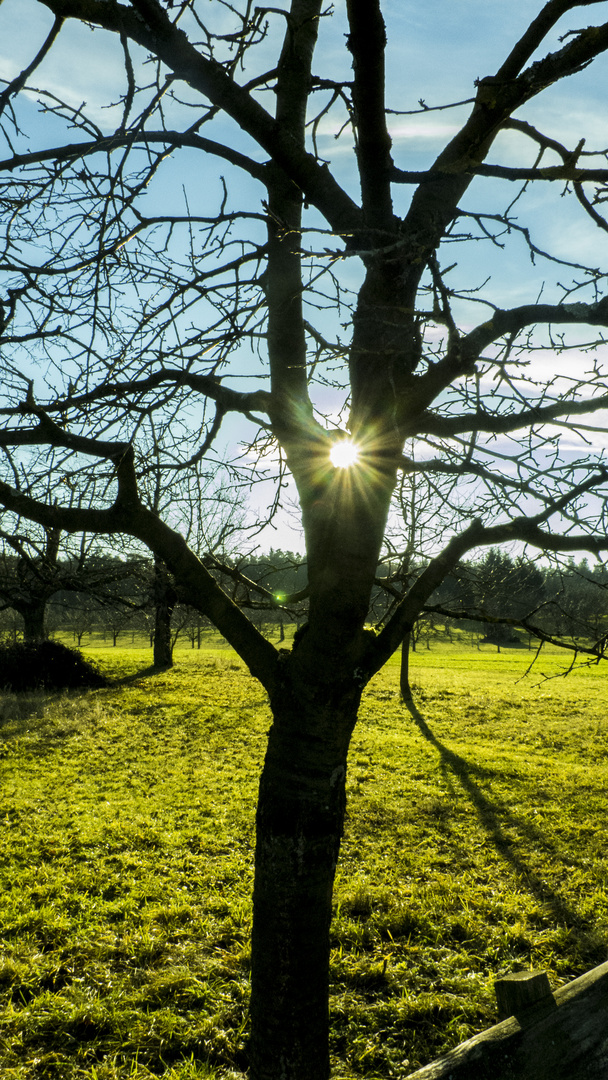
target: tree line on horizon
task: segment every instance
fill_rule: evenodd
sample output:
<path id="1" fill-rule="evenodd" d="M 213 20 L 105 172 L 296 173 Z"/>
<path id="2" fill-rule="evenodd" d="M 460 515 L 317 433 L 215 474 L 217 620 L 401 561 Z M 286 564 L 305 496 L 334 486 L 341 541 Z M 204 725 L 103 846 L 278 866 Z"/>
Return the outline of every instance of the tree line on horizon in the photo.
<path id="1" fill-rule="evenodd" d="M 5 542 L 0 555 L 0 633 L 32 643 L 58 633 L 69 633 L 79 648 L 94 634 L 101 634 L 115 646 L 128 635 L 147 636 L 159 653 L 158 666 L 170 665 L 173 648 L 179 638 L 200 649 L 203 631 L 212 627 L 210 621 L 189 605 L 169 571 L 159 561 L 127 552 L 121 556 L 98 550 L 77 556 L 66 552 L 60 555 L 60 537 L 47 534 L 41 544 Z M 522 644 L 522 632 L 528 639 L 561 640 L 566 646 L 593 649 L 602 656 L 608 629 L 608 568 L 600 562 L 591 567 L 586 559 L 550 566 L 491 547 L 481 558 L 461 561 L 437 587 L 411 630 L 408 646 L 413 650 L 441 636 L 450 640 L 457 626 L 498 647 Z M 216 579 L 265 634 L 277 634 L 282 642 L 286 626 L 301 627 L 307 620 L 307 568 L 303 555 L 273 548 L 267 553 L 206 557 L 204 561 Z M 377 628 L 382 626 L 406 591 L 426 567 L 423 559 L 406 566 L 395 558 L 379 563 L 370 614 Z"/>

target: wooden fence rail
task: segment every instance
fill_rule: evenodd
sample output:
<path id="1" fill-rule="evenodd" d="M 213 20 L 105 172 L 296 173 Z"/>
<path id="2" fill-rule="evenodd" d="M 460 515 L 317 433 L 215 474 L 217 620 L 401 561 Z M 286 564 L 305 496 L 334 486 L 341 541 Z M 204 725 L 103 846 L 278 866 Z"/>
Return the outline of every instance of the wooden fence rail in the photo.
<path id="1" fill-rule="evenodd" d="M 608 1080 L 608 961 L 551 994 L 546 972 L 524 973 L 498 980 L 496 989 L 500 1015 L 512 1014 L 493 1027 L 461 1044 L 444 1057 L 409 1075 L 407 1080 Z"/>

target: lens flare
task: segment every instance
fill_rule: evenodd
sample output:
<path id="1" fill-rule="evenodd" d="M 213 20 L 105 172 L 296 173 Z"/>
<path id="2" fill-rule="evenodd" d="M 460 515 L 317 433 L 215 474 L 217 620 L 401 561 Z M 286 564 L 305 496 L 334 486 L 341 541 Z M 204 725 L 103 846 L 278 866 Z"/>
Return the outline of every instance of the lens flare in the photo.
<path id="1" fill-rule="evenodd" d="M 359 461 L 360 449 L 356 444 L 349 440 L 342 440 L 333 444 L 330 453 L 330 461 L 335 468 L 346 469 L 354 465 Z"/>

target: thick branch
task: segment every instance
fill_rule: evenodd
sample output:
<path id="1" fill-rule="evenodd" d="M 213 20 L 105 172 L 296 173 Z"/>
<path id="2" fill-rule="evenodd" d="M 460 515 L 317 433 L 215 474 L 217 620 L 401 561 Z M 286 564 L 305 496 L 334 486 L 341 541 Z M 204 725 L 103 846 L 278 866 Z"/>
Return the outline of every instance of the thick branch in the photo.
<path id="1" fill-rule="evenodd" d="M 538 304 L 523 305 L 512 309 L 496 309 L 491 318 L 457 341 L 454 348 L 450 349 L 442 360 L 429 366 L 428 370 L 415 380 L 417 400 L 421 407 L 425 408 L 449 385 L 459 376 L 475 373 L 475 364 L 485 348 L 503 337 L 515 335 L 525 328 L 539 324 L 565 325 L 569 324 L 608 327 L 608 296 L 596 303 Z M 573 412 L 593 411 L 599 407 L 594 402 L 580 402 L 572 403 Z M 417 427 L 417 432 L 437 431 L 423 422 L 423 426 Z M 529 421 L 537 411 L 532 410 L 522 415 Z M 510 422 L 512 417 L 498 419 L 499 424 L 505 419 Z M 471 430 L 470 426 L 453 430 Z M 514 430 L 516 426 L 499 430 Z M 567 414 L 568 410 L 564 409 L 561 415 Z M 482 426 L 477 430 L 488 430 Z M 444 420 L 439 418 L 440 427 Z"/>
<path id="2" fill-rule="evenodd" d="M 501 525 L 486 527 L 477 519 L 459 536 L 453 538 L 442 552 L 432 560 L 415 582 L 375 641 L 366 671 L 370 677 L 379 670 L 398 647 L 412 627 L 433 592 L 468 551 L 481 546 L 492 546 L 515 541 L 520 541 L 544 551 L 565 552 L 585 550 L 595 554 L 608 550 L 608 537 L 579 534 L 557 535 L 544 530 L 540 527 L 552 516 L 563 510 L 580 496 L 608 483 L 608 470 L 602 470 L 574 488 L 533 518 L 521 517 Z"/>
<path id="3" fill-rule="evenodd" d="M 512 167 L 488 164 L 476 164 L 464 161 L 460 167 L 463 175 L 474 176 L 493 177 L 510 181 L 538 181 L 595 182 L 608 183 L 608 168 L 582 168 L 576 163 L 542 167 Z M 411 184 L 415 185 L 430 183 L 454 174 L 454 169 L 445 170 L 433 168 L 425 171 L 406 171 L 393 166 L 390 173 L 391 180 L 396 183 Z"/>
<path id="4" fill-rule="evenodd" d="M 45 411 L 35 406 L 25 405 L 10 411 L 14 413 L 33 414 L 38 418 L 38 423 L 35 427 L 25 428 L 0 428 L 0 446 L 6 447 L 44 445 L 64 447 L 78 453 L 82 453 L 112 460 L 120 459 L 127 449 L 129 444 L 112 441 L 107 441 L 74 434 L 54 423 Z"/>
<path id="5" fill-rule="evenodd" d="M 290 425 L 300 413 L 313 414 L 307 387 L 306 345 L 302 301 L 303 288 L 301 259 L 302 192 L 282 170 L 269 165 L 268 174 L 268 253 L 265 280 L 268 315 L 268 332 L 267 336 L 272 392 L 275 408 L 273 418 L 281 427 L 285 422 Z M 276 97 L 276 119 L 282 130 L 290 135 L 294 145 L 303 153 L 305 145 L 306 106 L 310 90 L 312 61 L 316 42 L 322 0 L 292 0 L 284 41 L 277 70 Z"/>
<path id="6" fill-rule="evenodd" d="M 253 411 L 269 412 L 272 397 L 266 391 L 240 392 L 223 386 L 218 377 L 162 368 L 145 379 L 104 383 L 88 393 L 63 397 L 45 404 L 42 413 L 57 412 L 64 414 L 69 410 L 84 408 L 99 401 L 125 398 L 136 395 L 144 395 L 164 384 L 172 384 L 175 388 L 186 387 L 202 393 L 218 403 L 224 412 L 236 411 L 248 415 Z M 47 441 L 34 435 L 44 435 L 44 429 L 31 429 L 31 435 L 19 436 L 18 430 L 0 430 L 0 445 L 27 445 Z M 11 415 L 37 411 L 25 406 L 0 409 L 0 414 Z M 73 449 L 78 449 L 77 445 L 63 441 L 55 445 L 73 445 Z M 57 429 L 67 438 L 77 439 L 69 435 L 61 429 Z M 100 456 L 112 456 L 102 451 Z M 89 452 L 84 446 L 83 452 Z"/>
<path id="7" fill-rule="evenodd" d="M 139 130 L 131 133 L 118 132 L 98 139 L 66 144 L 58 147 L 23 154 L 19 154 L 0 162 L 0 169 L 12 171 L 20 167 L 47 162 L 59 163 L 78 160 L 96 153 L 110 153 L 123 147 L 145 147 L 157 144 L 174 148 L 189 147 L 215 155 L 242 169 L 264 183 L 266 167 L 230 147 L 192 132 L 180 132 L 171 130 L 147 132 Z"/>
<path id="8" fill-rule="evenodd" d="M 603 2 L 603 0 L 550 0 L 544 6 L 539 14 L 528 27 L 511 52 L 497 73 L 497 77 L 504 80 L 511 79 L 517 76 L 550 31 L 565 13 L 578 7 L 584 7 Z"/>
<path id="9" fill-rule="evenodd" d="M 493 313 L 492 318 L 472 331 L 461 340 L 461 349 L 464 363 L 470 364 L 478 359 L 482 351 L 493 342 L 507 335 L 515 335 L 526 327 L 541 324 L 565 325 L 569 324 L 608 327 L 608 295 L 598 302 L 591 304 L 582 303 L 550 304 L 529 304 L 506 310 L 498 309 Z"/>
<path id="10" fill-rule="evenodd" d="M 534 407 L 501 415 L 481 409 L 471 413 L 464 413 L 452 416 L 442 416 L 427 412 L 423 414 L 407 435 L 431 435 L 447 438 L 456 435 L 472 432 L 482 432 L 498 435 L 517 431 L 532 426 L 536 427 L 566 418 L 588 415 L 608 408 L 608 395 L 601 395 L 591 399 L 558 401 L 550 405 Z"/>
<path id="11" fill-rule="evenodd" d="M 119 497 L 114 506 L 108 509 L 84 509 L 49 506 L 19 492 L 0 480 L 0 502 L 9 510 L 51 529 L 59 528 L 67 532 L 94 532 L 107 535 L 122 533 L 139 539 L 156 555 L 164 561 L 190 599 L 188 603 L 207 616 L 245 662 L 252 674 L 260 680 L 269 693 L 273 692 L 277 675 L 277 652 L 223 592 L 197 557 L 188 547 L 183 537 L 160 520 L 153 512 Z"/>
<path id="12" fill-rule="evenodd" d="M 362 206 L 366 221 L 370 228 L 391 231 L 394 224 L 390 185 L 391 157 L 391 141 L 386 124 L 385 93 L 385 64 L 386 32 L 378 0 L 346 0 L 350 32 L 347 43 L 353 57 L 354 79 L 352 95 L 357 143 L 356 148 L 362 197 Z"/>
<path id="13" fill-rule="evenodd" d="M 181 147 L 190 147 L 195 150 L 202 150 L 235 165 L 264 183 L 266 166 L 249 158 L 244 154 L 212 139 L 190 132 L 161 131 L 157 132 L 136 131 L 129 133 L 119 132 L 96 139 L 90 139 L 81 143 L 69 143 L 46 150 L 36 150 L 29 153 L 17 153 L 12 157 L 0 162 L 0 169 L 10 172 L 25 165 L 34 165 L 49 161 L 55 162 L 72 161 L 90 157 L 92 153 L 111 153 L 124 147 L 152 146 L 159 144 L 177 149 Z"/>
<path id="14" fill-rule="evenodd" d="M 266 607 L 286 609 L 309 598 L 309 586 L 295 593 L 282 593 L 278 601 L 276 593 L 268 589 L 263 585 L 251 579 L 236 567 L 232 567 L 212 556 L 208 560 L 208 565 L 215 569 L 238 584 L 243 586 L 247 591 L 256 593 L 267 602 Z"/>
<path id="15" fill-rule="evenodd" d="M 410 285 L 413 305 L 414 293 L 429 255 L 436 249 L 446 229 L 457 213 L 458 206 L 473 177 L 473 169 L 484 161 L 497 134 L 516 110 L 547 87 L 584 67 L 608 47 L 608 23 L 581 32 L 560 50 L 533 64 L 517 78 L 500 74 L 480 80 L 474 107 L 464 126 L 439 155 L 432 168 L 438 178 L 422 184 L 414 194 L 405 222 L 405 232 L 417 239 L 416 260 L 412 262 Z M 506 61 L 506 67 L 509 72 L 514 62 Z"/>

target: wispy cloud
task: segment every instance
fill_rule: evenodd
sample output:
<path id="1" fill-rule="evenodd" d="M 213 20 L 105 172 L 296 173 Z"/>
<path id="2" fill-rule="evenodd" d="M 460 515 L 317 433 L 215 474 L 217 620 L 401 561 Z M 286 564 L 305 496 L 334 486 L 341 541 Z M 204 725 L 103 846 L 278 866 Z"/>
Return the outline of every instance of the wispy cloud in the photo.
<path id="1" fill-rule="evenodd" d="M 89 117 L 102 126 L 107 126 L 110 119 L 109 110 L 103 108 L 103 103 L 116 102 L 125 83 L 124 64 L 121 50 L 114 35 L 94 30 L 74 20 L 68 20 L 64 25 L 51 51 L 29 80 L 31 86 L 42 88 L 72 108 L 77 109 L 86 103 Z M 44 41 L 52 24 L 52 18 L 44 6 L 32 0 L 3 0 L 0 12 L 0 76 L 10 81 L 29 64 Z M 50 99 L 45 96 L 40 99 L 46 104 Z"/>
<path id="2" fill-rule="evenodd" d="M 446 142 L 456 134 L 461 125 L 454 121 L 450 121 L 433 117 L 423 112 L 419 117 L 402 118 L 389 123 L 389 128 L 393 144 L 408 143 L 419 141 L 425 144 L 432 142 Z"/>

